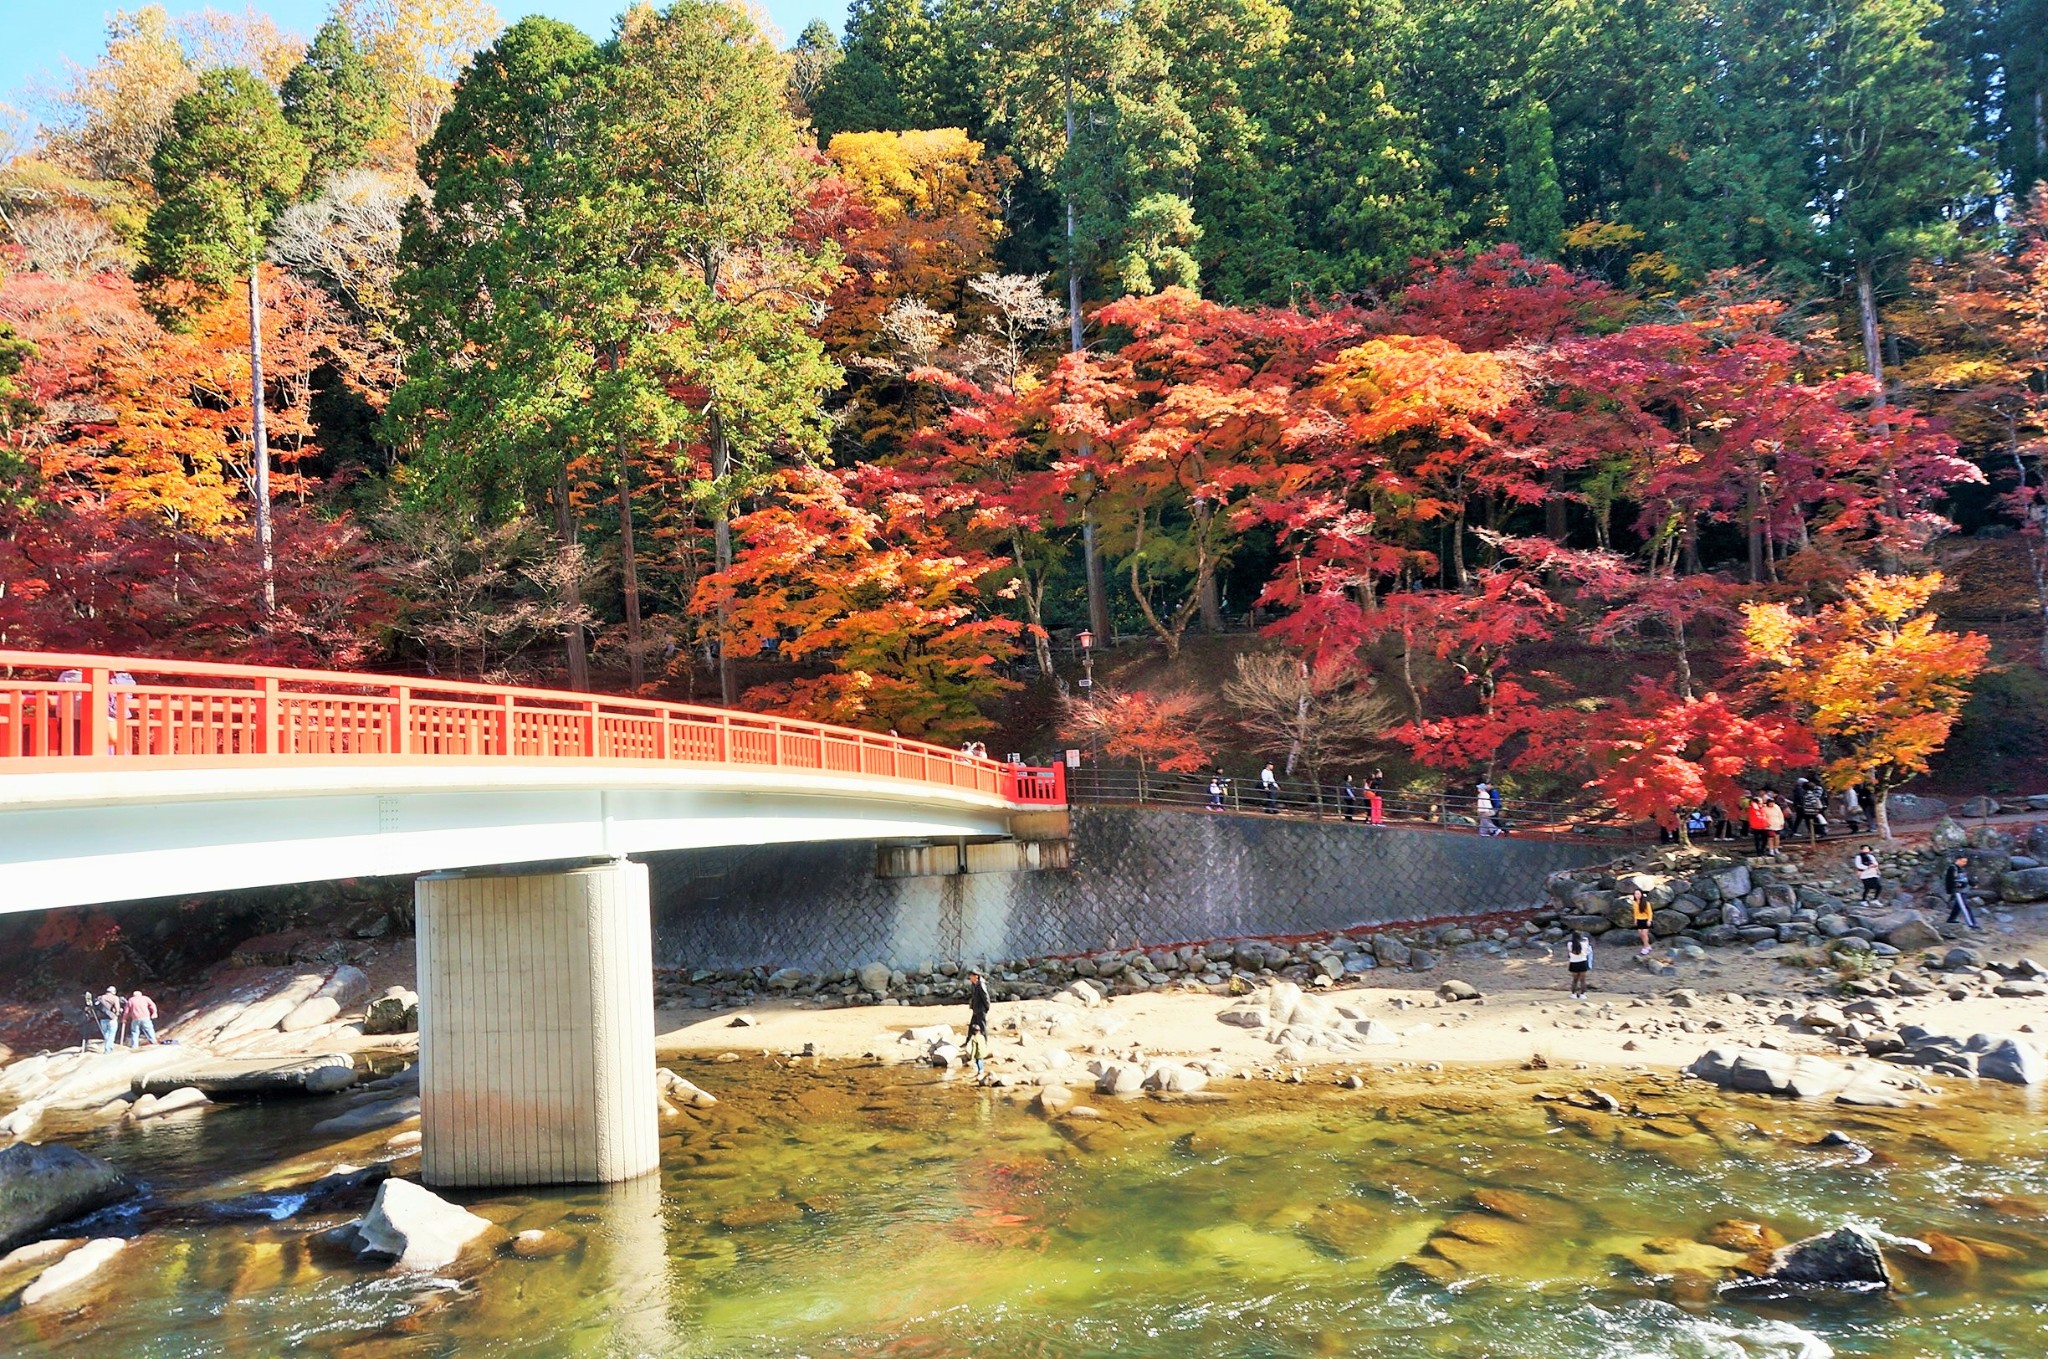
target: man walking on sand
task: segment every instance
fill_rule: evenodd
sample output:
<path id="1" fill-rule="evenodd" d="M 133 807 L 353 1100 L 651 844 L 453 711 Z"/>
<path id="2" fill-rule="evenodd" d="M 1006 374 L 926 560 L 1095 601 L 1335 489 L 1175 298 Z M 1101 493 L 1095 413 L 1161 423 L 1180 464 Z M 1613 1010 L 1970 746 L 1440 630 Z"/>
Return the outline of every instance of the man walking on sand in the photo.
<path id="1" fill-rule="evenodd" d="M 984 978 L 978 971 L 970 971 L 968 975 L 968 1001 L 970 1008 L 970 1018 L 966 1033 L 971 1038 L 978 1033 L 986 1040 L 988 1033 L 988 1022 L 992 999 Z"/>

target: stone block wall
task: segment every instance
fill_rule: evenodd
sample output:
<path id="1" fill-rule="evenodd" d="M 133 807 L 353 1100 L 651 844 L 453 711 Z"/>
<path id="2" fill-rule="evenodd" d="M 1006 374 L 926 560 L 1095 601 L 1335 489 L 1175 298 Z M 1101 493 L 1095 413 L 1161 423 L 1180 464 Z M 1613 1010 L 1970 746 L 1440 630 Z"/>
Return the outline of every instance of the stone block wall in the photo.
<path id="1" fill-rule="evenodd" d="M 997 960 L 1226 937 L 1304 934 L 1369 924 L 1480 914 L 1539 904 L 1548 874 L 1612 859 L 1617 845 L 1480 837 L 1466 833 L 1160 809 L 1075 808 L 1071 869 L 880 880 L 873 842 L 737 847 L 650 856 L 656 965 L 688 969 L 766 965 L 823 971 L 881 961 L 899 967 L 946 959 Z"/>

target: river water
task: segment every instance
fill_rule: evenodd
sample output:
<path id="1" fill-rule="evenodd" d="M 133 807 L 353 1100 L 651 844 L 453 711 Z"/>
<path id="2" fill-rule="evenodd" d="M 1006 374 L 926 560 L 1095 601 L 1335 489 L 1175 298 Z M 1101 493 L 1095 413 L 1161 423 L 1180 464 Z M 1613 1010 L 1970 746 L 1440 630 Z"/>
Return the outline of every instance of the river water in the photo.
<path id="1" fill-rule="evenodd" d="M 1443 1075 L 1425 1089 L 1228 1083 L 1225 1100 L 1099 1102 L 1103 1118 L 1048 1123 L 1018 1102 L 907 1067 L 751 1063 L 678 1067 L 722 1098 L 665 1136 L 663 1173 L 627 1187 L 450 1195 L 511 1230 L 555 1228 L 576 1244 L 553 1259 L 492 1258 L 433 1279 L 401 1277 L 328 1257 L 311 1237 L 353 1213 L 222 1222 L 208 1204 L 310 1180 L 340 1159 L 367 1157 L 380 1138 L 308 1149 L 318 1104 L 226 1107 L 173 1123 L 78 1139 L 150 1184 L 145 1203 L 103 1216 L 95 1231 L 139 1234 L 82 1313 L 0 1316 L 0 1354 L 44 1355 L 554 1356 L 1212 1356 L 1251 1359 L 1340 1355 L 1776 1359 L 2039 1356 L 2048 1346 L 2048 1124 L 2039 1095 L 1990 1086 L 1937 1113 L 1802 1108 L 1657 1081 L 1605 1085 L 1630 1111 L 1611 1115 L 1539 1096 L 1576 1093 L 1584 1074 Z M 1856 1221 L 1886 1234 L 1904 1287 L 1892 1298 L 1735 1299 L 1714 1286 L 1733 1253 L 1698 1243 L 1718 1221 L 1750 1218 L 1793 1238 Z M 1945 1260 L 1916 1264 L 1930 1232 Z M 1831 1129 L 1861 1145 L 1816 1146 Z"/>

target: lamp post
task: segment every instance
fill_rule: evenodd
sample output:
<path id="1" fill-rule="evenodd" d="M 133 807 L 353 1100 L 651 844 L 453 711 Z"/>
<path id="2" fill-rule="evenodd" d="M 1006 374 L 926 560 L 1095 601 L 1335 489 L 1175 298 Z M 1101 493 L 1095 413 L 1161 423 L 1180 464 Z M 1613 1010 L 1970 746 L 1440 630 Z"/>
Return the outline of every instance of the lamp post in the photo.
<path id="1" fill-rule="evenodd" d="M 1077 640 L 1081 649 L 1084 666 L 1084 675 L 1079 684 L 1091 702 L 1093 697 L 1092 672 L 1092 651 L 1095 635 L 1090 631 L 1084 628 L 1079 634 Z"/>

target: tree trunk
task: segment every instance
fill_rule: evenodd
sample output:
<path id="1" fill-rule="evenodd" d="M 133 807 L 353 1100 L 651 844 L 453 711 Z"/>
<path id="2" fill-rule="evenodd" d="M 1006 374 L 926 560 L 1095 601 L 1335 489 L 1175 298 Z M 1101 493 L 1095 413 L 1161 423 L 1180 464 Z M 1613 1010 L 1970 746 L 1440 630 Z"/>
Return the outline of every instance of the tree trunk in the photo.
<path id="1" fill-rule="evenodd" d="M 270 467 L 265 416 L 266 412 L 261 331 L 262 305 L 260 290 L 260 261 L 251 264 L 248 276 L 249 344 L 251 367 L 252 450 L 256 528 L 259 557 L 262 610 L 266 620 L 276 613 L 273 529 L 271 512 Z"/>
<path id="2" fill-rule="evenodd" d="M 572 510 L 566 458 L 558 468 L 554 499 L 557 533 L 562 549 L 571 559 L 571 570 L 564 580 L 563 592 L 565 601 L 578 617 L 572 620 L 565 632 L 565 642 L 570 688 L 586 692 L 590 686 L 588 659 L 581 612 L 583 603 L 577 570 L 581 565 L 574 560 L 579 543 Z"/>
<path id="3" fill-rule="evenodd" d="M 1890 827 L 1888 813 L 1888 792 L 1878 788 L 1874 800 L 1873 817 L 1876 834 L 1882 839 L 1891 841 L 1894 837 Z"/>
<path id="4" fill-rule="evenodd" d="M 1677 676 L 1680 688 L 1680 696 L 1689 703 L 1694 697 L 1692 669 L 1690 665 L 1688 641 L 1683 619 L 1676 616 L 1673 620 L 1673 630 L 1676 648 Z"/>
<path id="5" fill-rule="evenodd" d="M 709 416 L 707 430 L 714 484 L 718 489 L 718 510 L 713 524 L 716 568 L 719 572 L 729 571 L 733 560 L 730 520 L 730 510 L 725 481 L 730 471 L 730 451 L 720 415 L 714 410 Z M 718 610 L 718 659 L 721 703 L 730 708 L 737 703 L 736 677 L 729 638 L 730 606 L 722 597 Z"/>
<path id="6" fill-rule="evenodd" d="M 1412 638 L 1409 628 L 1403 627 L 1400 655 L 1401 677 L 1410 702 L 1413 720 L 1419 723 L 1423 720 L 1423 706 L 1412 668 Z"/>
<path id="7" fill-rule="evenodd" d="M 1049 638 L 1044 627 L 1043 610 L 1044 585 L 1042 581 L 1034 582 L 1026 563 L 1023 539 L 1020 533 L 1013 532 L 1009 543 L 1022 587 L 1021 594 L 1032 630 L 1035 656 L 1041 679 L 1054 679 L 1055 671 Z"/>
<path id="8" fill-rule="evenodd" d="M 1206 501 L 1198 498 L 1195 502 L 1194 513 L 1198 538 L 1197 606 L 1202 630 L 1212 636 L 1223 632 L 1219 586 L 1214 560 L 1209 551 L 1209 536 L 1215 512 Z"/>
<path id="9" fill-rule="evenodd" d="M 1084 556 L 1089 623 L 1100 645 L 1107 646 L 1113 640 L 1106 598 L 1106 590 L 1100 554 L 1097 549 L 1092 505 L 1083 508 L 1082 527 L 1082 543 Z"/>
<path id="10" fill-rule="evenodd" d="M 637 694 L 645 683 L 644 650 L 640 594 L 635 546 L 633 506 L 628 452 L 622 445 L 618 449 L 618 487 L 620 528 L 621 580 L 626 629 L 631 690 Z"/>
<path id="11" fill-rule="evenodd" d="M 1872 268 L 1867 261 L 1859 261 L 1856 267 L 1856 288 L 1859 319 L 1867 370 L 1878 387 L 1872 402 L 1878 406 L 1886 404 L 1883 360 L 1878 317 L 1875 300 Z"/>
<path id="12" fill-rule="evenodd" d="M 1748 583 L 1753 585 L 1763 583 L 1765 573 L 1761 496 L 1761 473 L 1753 469 L 1747 484 L 1745 510 L 1747 525 Z"/>

